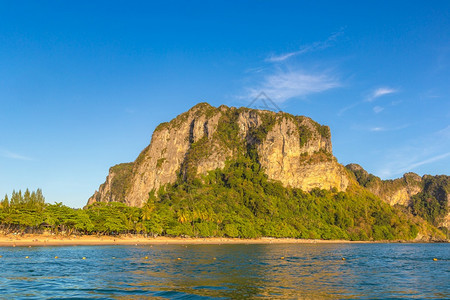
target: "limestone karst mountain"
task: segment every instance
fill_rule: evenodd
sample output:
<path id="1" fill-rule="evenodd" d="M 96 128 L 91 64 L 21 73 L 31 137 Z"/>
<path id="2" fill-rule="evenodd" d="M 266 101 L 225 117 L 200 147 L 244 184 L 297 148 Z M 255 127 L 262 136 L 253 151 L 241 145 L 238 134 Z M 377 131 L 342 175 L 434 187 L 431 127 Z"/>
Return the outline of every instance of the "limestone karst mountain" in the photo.
<path id="1" fill-rule="evenodd" d="M 149 146 L 143 150 L 137 159 L 132 163 L 120 164 L 112 167 L 106 180 L 89 200 L 88 204 L 95 202 L 109 202 L 113 201 L 124 202 L 131 206 L 142 206 L 148 198 L 149 192 L 158 190 L 163 185 L 175 182 L 179 175 L 186 181 L 217 168 L 224 168 L 226 160 L 253 148 L 257 153 L 259 161 L 269 178 L 280 181 L 283 185 L 302 189 L 309 192 L 312 188 L 346 190 L 349 183 L 348 171 L 338 163 L 332 154 L 331 136 L 329 127 L 320 125 L 308 117 L 290 115 L 286 113 L 222 106 L 215 108 L 206 103 L 201 103 L 167 123 L 162 123 L 155 129 Z"/>
<path id="2" fill-rule="evenodd" d="M 177 181 L 189 182 L 200 179 L 210 171 L 224 168 L 227 162 L 245 154 L 254 156 L 269 180 L 279 181 L 284 187 L 297 188 L 307 192 L 316 188 L 325 190 L 344 191 L 353 186 L 366 189 L 388 204 L 401 207 L 417 216 L 421 217 L 438 227 L 449 228 L 450 181 L 448 176 L 419 176 L 413 173 L 408 173 L 396 180 L 383 180 L 366 172 L 361 166 L 354 164 L 342 166 L 332 154 L 330 127 L 321 125 L 306 116 L 296 116 L 282 112 L 276 112 L 246 108 L 238 108 L 223 106 L 217 108 L 205 103 L 201 103 L 167 123 L 162 123 L 155 129 L 150 143 L 140 154 L 134 162 L 121 164 L 111 167 L 105 181 L 88 201 L 88 205 L 97 202 L 123 202 L 130 206 L 142 207 L 151 195 L 167 184 L 173 184 Z"/>

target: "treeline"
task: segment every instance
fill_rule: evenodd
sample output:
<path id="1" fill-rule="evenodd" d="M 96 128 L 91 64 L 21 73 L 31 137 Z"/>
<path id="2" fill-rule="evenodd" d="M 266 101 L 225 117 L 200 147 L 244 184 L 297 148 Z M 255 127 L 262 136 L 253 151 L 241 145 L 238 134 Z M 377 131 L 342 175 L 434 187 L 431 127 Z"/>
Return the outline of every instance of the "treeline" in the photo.
<path id="1" fill-rule="evenodd" d="M 308 193 L 298 189 L 286 188 L 278 182 L 269 180 L 262 170 L 255 156 L 245 155 L 227 163 L 224 169 L 218 169 L 201 178 L 193 177 L 189 180 L 183 180 L 182 175 L 175 184 L 163 186 L 157 193 L 152 193 L 143 208 L 130 207 L 118 202 L 92 204 L 82 209 L 75 209 L 65 206 L 60 203 L 46 204 L 41 190 L 34 192 L 13 192 L 10 200 L 7 195 L 0 204 L 0 228 L 3 233 L 18 232 L 39 233 L 45 231 L 68 234 L 109 234 L 140 233 L 155 236 L 222 237 L 256 238 L 261 237 L 280 237 L 326 239 L 369 240 L 412 240 L 417 236 L 418 232 L 428 228 L 437 235 L 442 234 L 423 221 L 388 205 L 372 194 L 358 185 L 351 186 L 346 192 L 331 191 L 315 189 Z"/>
<path id="2" fill-rule="evenodd" d="M 425 175 L 421 178 L 419 175 L 412 173 L 407 173 L 402 176 L 404 177 L 393 180 L 382 180 L 378 177 L 370 174 L 357 164 L 350 164 L 345 167 L 352 172 L 360 185 L 366 188 L 370 191 L 377 191 L 377 194 L 384 198 L 397 192 L 403 189 L 419 189 L 419 192 L 411 197 L 411 200 L 406 207 L 399 208 L 421 218 L 427 221 L 431 224 L 437 227 L 444 233 L 448 234 L 448 230 L 445 226 L 445 219 L 449 212 L 450 190 L 450 176 L 444 175 Z"/>
<path id="3" fill-rule="evenodd" d="M 14 191 L 9 199 L 7 194 L 0 203 L 0 230 L 3 234 L 14 233 L 41 233 L 45 232 L 69 234 L 103 234 L 147 233 L 144 224 L 145 215 L 143 215 L 144 210 L 139 208 L 129 207 L 122 203 L 96 203 L 87 207 L 86 209 L 74 209 L 66 206 L 61 203 L 50 204 L 45 203 L 45 199 L 40 188 L 35 192 L 31 192 L 27 189 L 24 193 Z"/>
<path id="4" fill-rule="evenodd" d="M 267 237 L 280 237 L 326 239 L 369 240 L 410 240 L 415 238 L 422 225 L 414 218 L 390 206 L 363 188 L 354 186 L 346 192 L 331 191 L 315 189 L 308 193 L 299 189 L 285 188 L 278 182 L 269 180 L 262 170 L 255 156 L 250 153 L 226 164 L 225 169 L 218 169 L 201 178 L 187 181 L 180 178 L 177 183 L 160 188 L 156 196 L 151 196 L 145 207 L 150 213 L 147 225 L 151 232 L 163 235 L 178 236 L 221 236 L 246 238 Z"/>
<path id="5" fill-rule="evenodd" d="M 412 214 L 420 216 L 435 226 L 440 226 L 448 213 L 449 207 L 448 202 L 450 198 L 450 177 L 445 175 L 431 176 L 428 175 L 423 177 L 423 191 L 413 196 L 411 203 L 409 208 Z M 439 228 L 445 233 L 448 232 L 447 228 L 443 226 Z"/>

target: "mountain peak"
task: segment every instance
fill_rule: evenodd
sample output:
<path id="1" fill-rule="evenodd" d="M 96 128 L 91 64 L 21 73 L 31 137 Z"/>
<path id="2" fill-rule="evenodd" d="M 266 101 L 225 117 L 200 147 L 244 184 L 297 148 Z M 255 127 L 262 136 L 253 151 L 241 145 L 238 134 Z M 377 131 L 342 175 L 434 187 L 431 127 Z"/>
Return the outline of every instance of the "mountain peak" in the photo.
<path id="1" fill-rule="evenodd" d="M 270 179 L 279 181 L 285 186 L 295 187 L 308 191 L 314 188 L 345 190 L 349 183 L 345 169 L 339 164 L 332 154 L 330 127 L 321 125 L 307 117 L 293 115 L 286 113 L 254 109 L 243 107 L 239 108 L 222 105 L 217 108 L 203 102 L 194 106 L 186 112 L 181 114 L 169 122 L 160 124 L 154 131 L 150 145 L 144 149 L 135 161 L 125 167 L 111 168 L 106 181 L 90 199 L 88 203 L 118 201 L 133 206 L 141 206 L 146 202 L 148 195 L 166 184 L 174 183 L 179 177 L 183 180 L 191 180 L 218 168 L 223 168 L 226 161 L 241 155 L 246 155 L 252 150 L 258 157 L 258 162 Z"/>

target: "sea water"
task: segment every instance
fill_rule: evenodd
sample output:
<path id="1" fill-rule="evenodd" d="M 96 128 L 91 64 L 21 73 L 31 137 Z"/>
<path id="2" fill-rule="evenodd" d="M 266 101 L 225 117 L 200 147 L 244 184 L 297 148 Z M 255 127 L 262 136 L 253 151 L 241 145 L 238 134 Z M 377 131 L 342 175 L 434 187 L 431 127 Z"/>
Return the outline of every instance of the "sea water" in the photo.
<path id="1" fill-rule="evenodd" d="M 321 244 L 285 244 L 181 245 L 33 247 L 0 247 L 0 299 L 84 298 L 111 299 L 174 299 L 218 298 L 321 299 L 351 299 L 398 298 L 443 299 L 450 298 L 450 244 Z"/>

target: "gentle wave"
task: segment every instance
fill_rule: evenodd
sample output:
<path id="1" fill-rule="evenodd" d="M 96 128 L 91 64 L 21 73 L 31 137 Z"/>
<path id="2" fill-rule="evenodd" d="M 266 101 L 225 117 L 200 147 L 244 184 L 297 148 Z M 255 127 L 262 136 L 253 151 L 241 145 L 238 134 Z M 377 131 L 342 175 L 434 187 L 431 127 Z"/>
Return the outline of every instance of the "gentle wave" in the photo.
<path id="1" fill-rule="evenodd" d="M 3 299 L 82 298 L 123 299 L 136 299 L 159 298 L 163 299 L 232 298 L 269 298 L 338 299 L 409 298 L 434 299 L 450 298 L 450 253 L 448 244 L 279 244 L 273 245 L 178 245 L 35 247 L 0 248 L 1 262 L 0 294 Z"/>

